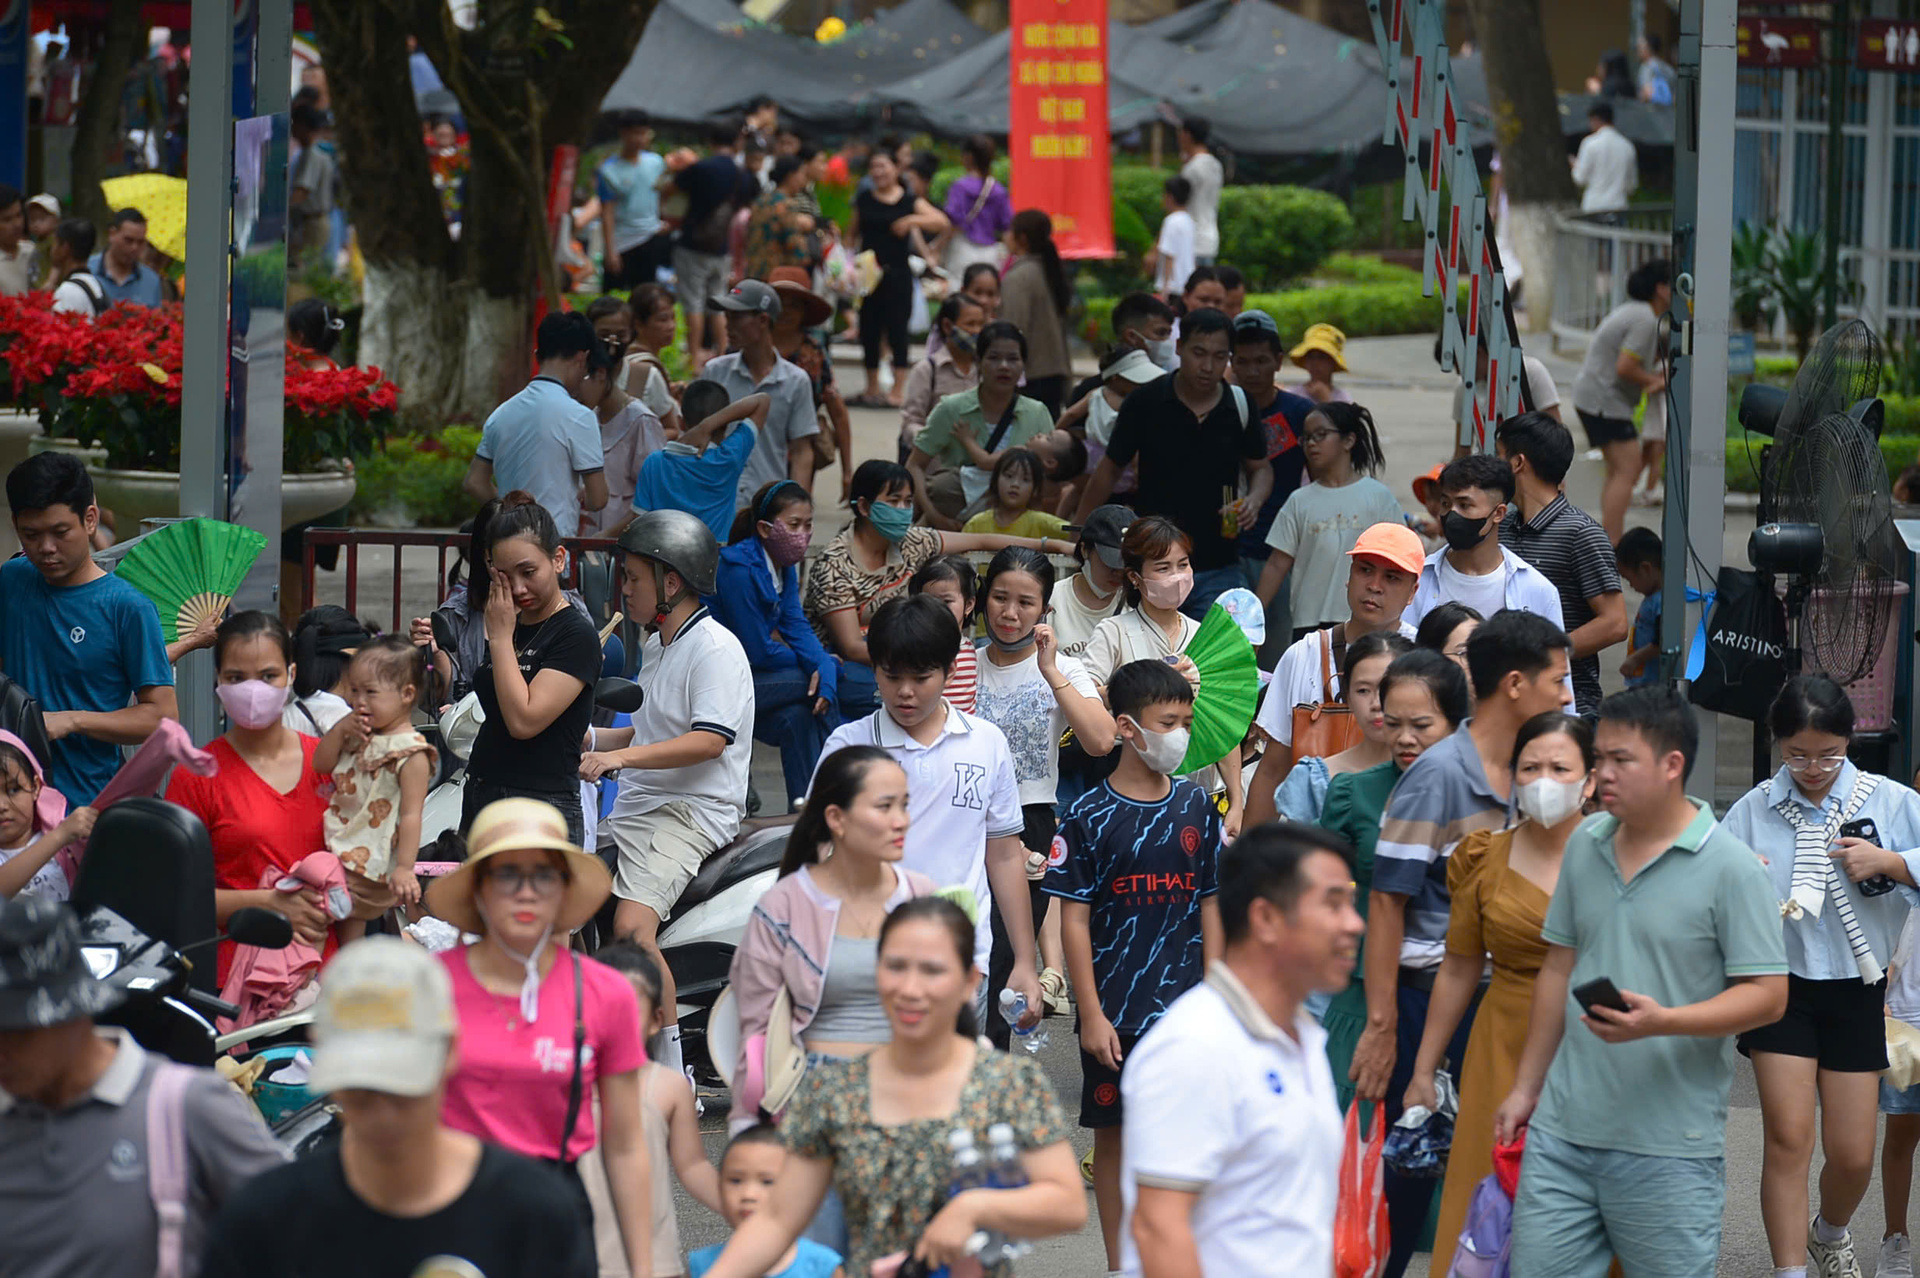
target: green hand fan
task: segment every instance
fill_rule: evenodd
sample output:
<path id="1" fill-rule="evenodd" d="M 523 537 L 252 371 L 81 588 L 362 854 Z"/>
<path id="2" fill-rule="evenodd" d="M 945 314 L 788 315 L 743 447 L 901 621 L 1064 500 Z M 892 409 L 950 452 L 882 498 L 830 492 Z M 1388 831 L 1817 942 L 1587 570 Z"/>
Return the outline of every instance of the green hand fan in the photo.
<path id="1" fill-rule="evenodd" d="M 115 573 L 156 604 L 166 642 L 174 643 L 208 619 L 218 619 L 231 603 L 233 594 L 267 544 L 267 537 L 252 529 L 206 518 L 198 518 L 165 525 L 130 548 Z"/>
<path id="2" fill-rule="evenodd" d="M 1178 769 L 1183 774 L 1217 763 L 1243 740 L 1255 713 L 1259 688 L 1256 656 L 1243 630 L 1217 602 L 1211 608 L 1183 653 L 1193 662 L 1199 675 L 1189 749 Z"/>

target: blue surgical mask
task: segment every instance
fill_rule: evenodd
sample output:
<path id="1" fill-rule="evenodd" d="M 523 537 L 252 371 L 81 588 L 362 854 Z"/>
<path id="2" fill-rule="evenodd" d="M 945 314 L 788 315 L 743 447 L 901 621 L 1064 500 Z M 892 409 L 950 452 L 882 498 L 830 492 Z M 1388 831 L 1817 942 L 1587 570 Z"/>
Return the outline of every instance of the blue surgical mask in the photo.
<path id="1" fill-rule="evenodd" d="M 870 505 L 868 518 L 875 530 L 889 543 L 898 543 L 912 524 L 914 512 L 911 506 L 901 507 L 875 502 Z"/>

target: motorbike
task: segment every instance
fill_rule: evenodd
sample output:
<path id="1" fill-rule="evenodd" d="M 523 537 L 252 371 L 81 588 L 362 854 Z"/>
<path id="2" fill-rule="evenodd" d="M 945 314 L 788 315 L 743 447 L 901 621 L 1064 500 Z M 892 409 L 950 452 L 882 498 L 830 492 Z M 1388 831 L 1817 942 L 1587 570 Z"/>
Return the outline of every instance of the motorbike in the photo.
<path id="1" fill-rule="evenodd" d="M 124 799 L 101 814 L 88 845 L 71 899 L 81 924 L 83 954 L 93 974 L 129 995 L 120 1006 L 98 1018 L 101 1023 L 123 1027 L 144 1047 L 182 1063 L 210 1067 L 221 1050 L 215 1020 L 238 1015 L 238 1009 L 213 993 L 215 964 L 191 956 L 224 940 L 271 949 L 285 948 L 292 940 L 292 927 L 284 915 L 258 907 L 235 910 L 223 933 L 214 923 L 212 850 L 206 829 L 193 813 L 155 797 Z"/>

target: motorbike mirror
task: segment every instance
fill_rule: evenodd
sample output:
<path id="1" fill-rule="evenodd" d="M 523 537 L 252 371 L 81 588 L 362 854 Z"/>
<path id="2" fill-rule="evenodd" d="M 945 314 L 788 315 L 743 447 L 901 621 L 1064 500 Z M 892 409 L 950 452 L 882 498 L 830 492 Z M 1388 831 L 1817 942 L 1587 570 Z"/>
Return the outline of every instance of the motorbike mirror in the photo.
<path id="1" fill-rule="evenodd" d="M 293 939 L 292 925 L 286 916 L 275 911 L 256 907 L 245 907 L 234 912 L 228 919 L 227 938 L 239 944 L 274 950 L 286 948 Z"/>
<path id="2" fill-rule="evenodd" d="M 595 687 L 595 705 L 618 713 L 633 714 L 641 708 L 644 698 L 643 689 L 634 681 L 610 677 L 599 680 Z"/>
<path id="3" fill-rule="evenodd" d="M 458 652 L 461 646 L 453 640 L 453 623 L 447 620 L 446 615 L 436 608 L 427 618 L 427 624 L 433 631 L 434 646 L 445 652 Z"/>

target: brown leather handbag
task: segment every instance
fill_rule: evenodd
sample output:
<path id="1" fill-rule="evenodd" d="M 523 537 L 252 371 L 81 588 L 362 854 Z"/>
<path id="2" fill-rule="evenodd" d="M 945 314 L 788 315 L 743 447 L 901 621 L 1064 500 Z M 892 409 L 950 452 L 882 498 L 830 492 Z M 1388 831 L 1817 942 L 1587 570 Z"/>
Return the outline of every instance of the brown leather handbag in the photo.
<path id="1" fill-rule="evenodd" d="M 1292 757 L 1295 762 L 1308 757 L 1328 758 L 1357 744 L 1362 739 L 1359 724 L 1348 707 L 1331 694 L 1334 676 L 1329 628 L 1317 632 L 1322 660 L 1322 681 L 1319 701 L 1294 705 L 1292 712 Z"/>

